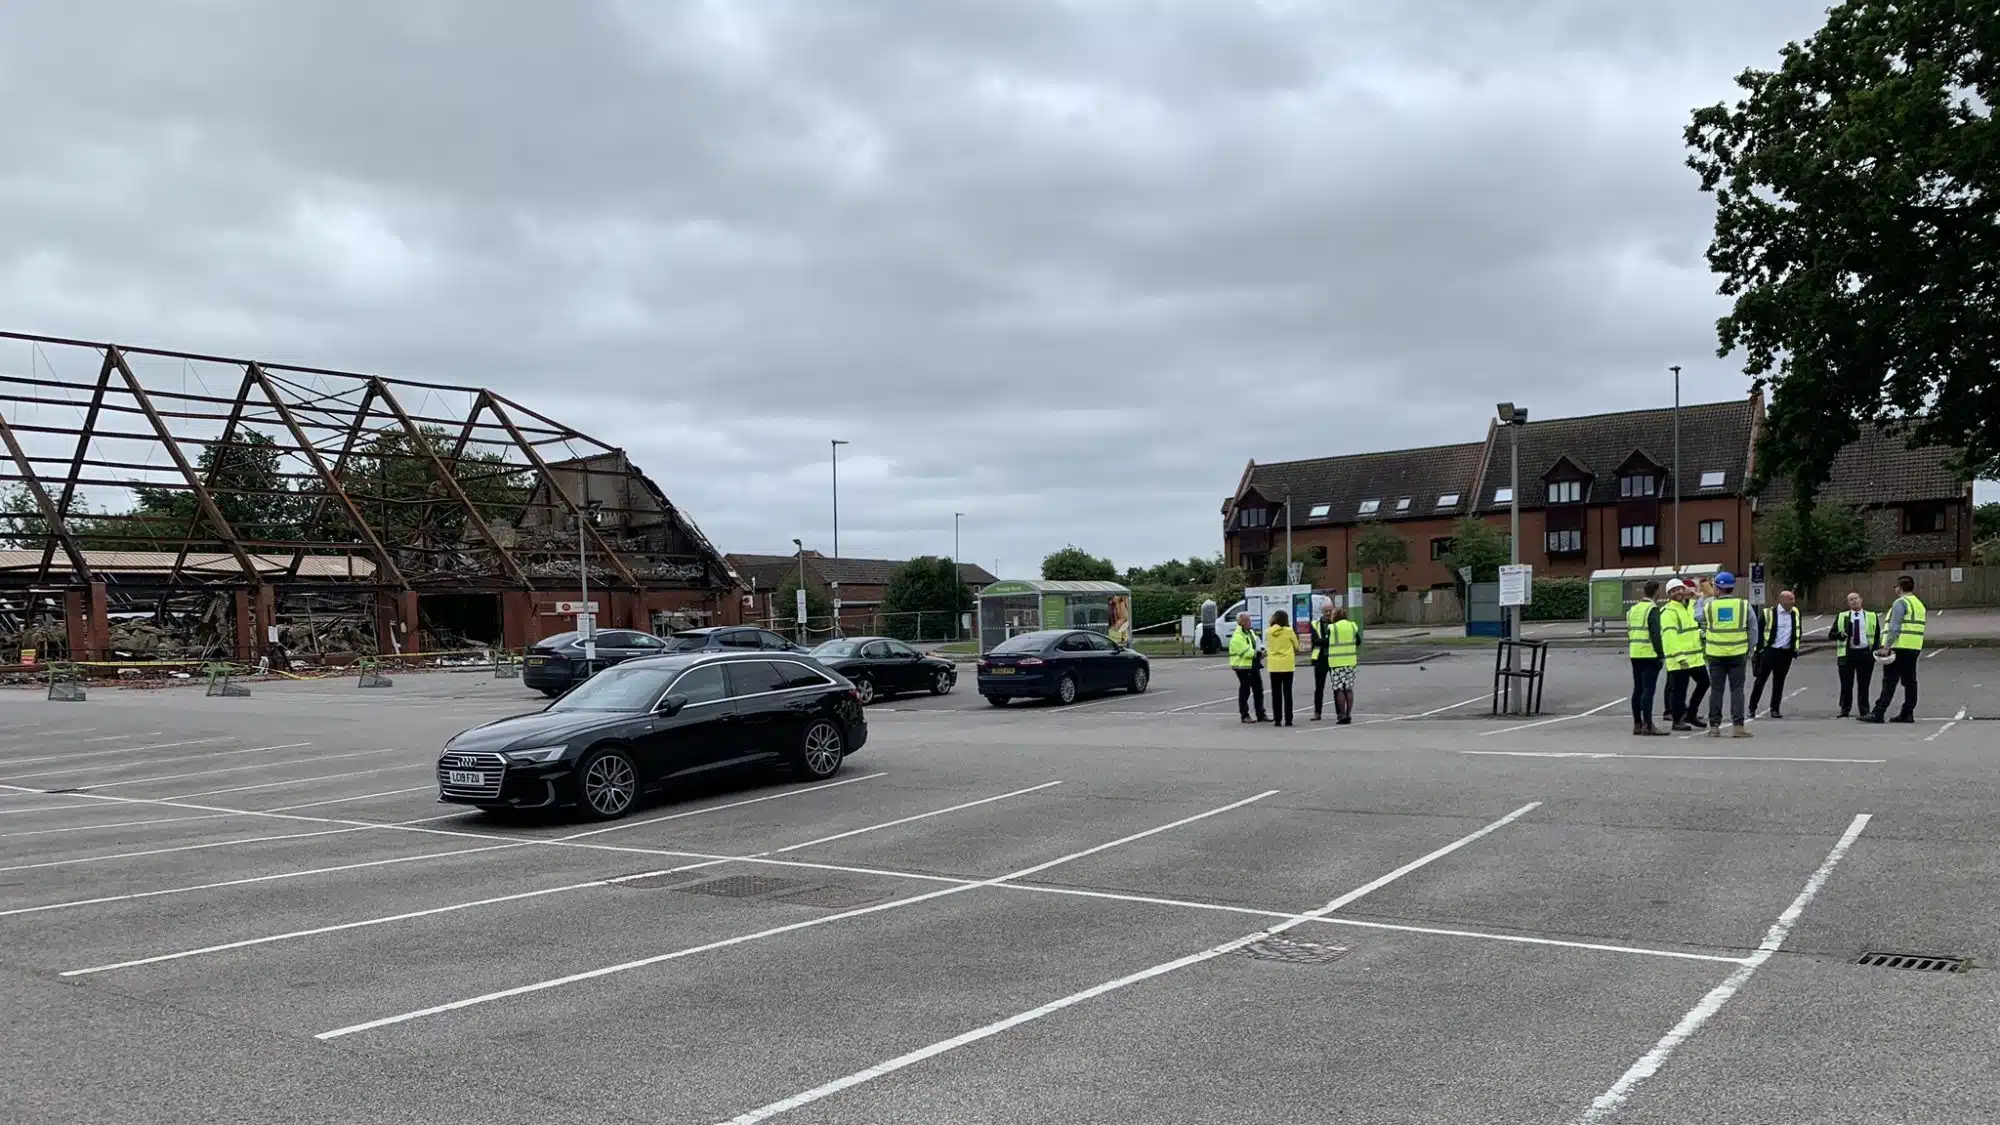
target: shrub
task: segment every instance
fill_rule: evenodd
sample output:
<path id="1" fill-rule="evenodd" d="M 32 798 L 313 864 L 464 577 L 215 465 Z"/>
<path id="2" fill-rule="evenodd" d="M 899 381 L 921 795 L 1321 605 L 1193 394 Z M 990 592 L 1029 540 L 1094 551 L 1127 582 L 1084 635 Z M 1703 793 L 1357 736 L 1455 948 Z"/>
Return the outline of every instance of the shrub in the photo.
<path id="1" fill-rule="evenodd" d="M 1580 578 L 1556 578 L 1535 580 L 1531 604 L 1523 608 L 1522 618 L 1529 621 L 1578 620 L 1587 618 L 1589 609 L 1588 580 Z"/>
<path id="2" fill-rule="evenodd" d="M 1201 602 L 1207 594 L 1204 590 L 1194 587 L 1141 586 L 1133 588 L 1131 604 L 1134 628 L 1143 628 L 1169 621 L 1176 621 L 1182 616 L 1197 613 Z"/>

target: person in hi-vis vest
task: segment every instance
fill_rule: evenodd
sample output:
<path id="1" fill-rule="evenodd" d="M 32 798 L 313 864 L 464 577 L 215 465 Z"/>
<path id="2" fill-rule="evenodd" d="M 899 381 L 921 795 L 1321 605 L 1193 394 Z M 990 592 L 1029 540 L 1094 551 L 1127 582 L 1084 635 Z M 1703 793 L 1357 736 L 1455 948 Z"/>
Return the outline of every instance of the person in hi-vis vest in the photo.
<path id="1" fill-rule="evenodd" d="M 1747 600 L 1736 596 L 1734 575 L 1724 570 L 1713 578 L 1717 593 L 1704 603 L 1699 613 L 1703 648 L 1713 692 L 1708 701 L 1709 737 L 1719 737 L 1724 694 L 1728 694 L 1733 737 L 1752 737 L 1746 726 L 1745 681 L 1749 654 L 1761 646 L 1761 619 Z"/>
<path id="2" fill-rule="evenodd" d="M 1874 651 L 1881 645 L 1881 627 L 1878 613 L 1864 609 L 1863 599 L 1857 591 L 1846 595 L 1847 608 L 1837 615 L 1827 638 L 1836 646 L 1838 672 L 1840 685 L 1839 718 L 1848 718 L 1852 713 L 1865 718 L 1870 712 L 1870 687 L 1875 666 Z"/>
<path id="3" fill-rule="evenodd" d="M 1628 650 L 1633 676 L 1631 704 L 1635 736 L 1662 736 L 1667 733 L 1656 728 L 1653 719 L 1654 701 L 1665 660 L 1666 648 L 1662 631 L 1662 608 L 1659 602 L 1661 584 L 1654 580 L 1646 582 L 1643 588 L 1644 597 L 1627 610 Z"/>
<path id="4" fill-rule="evenodd" d="M 1704 724 L 1696 713 L 1699 693 L 1691 703 L 1689 696 L 1689 686 L 1696 683 L 1705 691 L 1708 677 L 1703 662 L 1700 629 L 1692 607 L 1693 588 L 1681 579 L 1668 581 L 1666 591 L 1669 601 L 1661 607 L 1660 624 L 1667 682 L 1667 713 L 1673 731 L 1690 731 Z"/>
<path id="5" fill-rule="evenodd" d="M 1897 581 L 1899 593 L 1882 625 L 1881 649 L 1892 654 L 1884 673 L 1882 692 L 1866 721 L 1882 724 L 1899 682 L 1905 689 L 1902 709 L 1890 722 L 1912 723 L 1918 698 L 1917 667 L 1925 642 L 1926 606 L 1914 593 L 1915 581 L 1910 575 L 1900 575 Z"/>

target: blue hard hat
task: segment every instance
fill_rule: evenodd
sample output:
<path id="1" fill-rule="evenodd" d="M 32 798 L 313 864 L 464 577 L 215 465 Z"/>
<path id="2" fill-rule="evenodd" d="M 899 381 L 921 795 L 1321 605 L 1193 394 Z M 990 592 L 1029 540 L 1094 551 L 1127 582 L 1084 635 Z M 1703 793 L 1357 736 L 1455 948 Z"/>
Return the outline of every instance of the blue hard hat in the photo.
<path id="1" fill-rule="evenodd" d="M 1714 579 L 1715 585 L 1719 587 L 1732 587 L 1735 583 L 1735 577 L 1730 572 L 1722 571 L 1717 574 Z"/>

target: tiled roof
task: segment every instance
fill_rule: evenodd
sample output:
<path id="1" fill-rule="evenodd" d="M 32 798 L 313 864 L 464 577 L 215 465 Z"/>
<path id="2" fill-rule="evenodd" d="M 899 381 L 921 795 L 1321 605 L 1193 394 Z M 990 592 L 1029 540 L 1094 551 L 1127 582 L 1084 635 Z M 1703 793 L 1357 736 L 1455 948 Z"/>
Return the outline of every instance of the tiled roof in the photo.
<path id="1" fill-rule="evenodd" d="M 1418 448 L 1255 465 L 1246 485 L 1271 504 L 1281 501 L 1289 488 L 1294 527 L 1347 524 L 1376 519 L 1390 520 L 1453 517 L 1466 513 L 1485 442 Z M 1438 499 L 1455 494 L 1459 497 L 1454 507 L 1439 509 Z M 1373 509 L 1363 513 L 1365 503 L 1375 501 Z M 1404 498 L 1410 500 L 1407 509 L 1398 508 Z"/>
<path id="2" fill-rule="evenodd" d="M 1862 436 L 1842 449 L 1831 468 L 1829 480 L 1817 494 L 1820 501 L 1854 505 L 1870 505 L 1959 499 L 1965 495 L 1965 484 L 1948 466 L 1954 451 L 1946 447 L 1928 446 L 1911 447 L 1903 435 L 1865 427 Z M 1789 479 L 1773 476 L 1760 496 L 1760 504 L 1769 505 L 1788 502 L 1794 493 Z"/>
<path id="3" fill-rule="evenodd" d="M 849 558 L 833 559 L 819 552 L 807 550 L 804 557 L 809 571 L 818 582 L 838 582 L 845 585 L 869 585 L 886 586 L 896 570 L 908 560 Z M 754 579 L 759 587 L 778 587 L 795 574 L 799 561 L 798 555 L 729 554 L 727 558 L 747 581 Z M 977 588 L 998 580 L 995 576 L 977 564 L 960 563 L 958 569 L 962 581 Z"/>
<path id="4" fill-rule="evenodd" d="M 1671 472 L 1674 458 L 1674 409 L 1663 408 L 1532 421 L 1519 429 L 1520 506 L 1524 509 L 1540 509 L 1546 497 L 1542 478 L 1564 457 L 1592 476 L 1587 503 L 1615 503 L 1619 498 L 1618 469 L 1635 451 Z M 1680 495 L 1685 498 L 1741 495 L 1751 465 L 1750 452 L 1756 409 L 1751 398 L 1731 401 L 1686 405 L 1681 408 Z M 1510 483 L 1510 433 L 1503 425 L 1497 430 L 1483 475 L 1478 510 L 1499 512 L 1509 506 L 1493 497 Z M 1703 487 L 1705 474 L 1721 473 L 1720 484 Z M 1662 498 L 1674 495 L 1670 481 L 1662 490 Z"/>

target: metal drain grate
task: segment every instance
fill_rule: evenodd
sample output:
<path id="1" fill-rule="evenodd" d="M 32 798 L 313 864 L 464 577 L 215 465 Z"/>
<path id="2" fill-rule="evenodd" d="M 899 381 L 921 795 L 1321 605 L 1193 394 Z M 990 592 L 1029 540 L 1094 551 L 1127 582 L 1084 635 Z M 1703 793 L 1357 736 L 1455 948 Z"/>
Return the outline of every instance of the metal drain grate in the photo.
<path id="1" fill-rule="evenodd" d="M 822 883 L 801 891 L 780 894 L 775 898 L 785 903 L 832 909 L 848 909 L 883 901 L 893 896 L 894 891 L 871 887 L 834 883 Z"/>
<path id="2" fill-rule="evenodd" d="M 671 888 L 679 891 L 735 898 L 749 898 L 807 889 L 814 885 L 803 881 L 752 875 L 736 875 Z"/>
<path id="3" fill-rule="evenodd" d="M 658 889 L 679 889 L 707 878 L 707 876 L 683 872 L 668 872 L 647 876 L 642 878 L 620 877 L 609 883 L 612 888 L 649 890 Z"/>
<path id="4" fill-rule="evenodd" d="M 1254 959 L 1294 964 L 1319 965 L 1339 960 L 1352 950 L 1351 946 L 1325 944 L 1277 936 L 1272 936 L 1243 947 L 1242 953 Z"/>
<path id="5" fill-rule="evenodd" d="M 1904 954 L 1871 951 L 1861 955 L 1855 963 L 1864 966 L 1916 971 L 1956 973 L 1968 968 L 1966 958 L 1957 957 Z"/>
<path id="6" fill-rule="evenodd" d="M 59 788 L 44 790 L 44 795 L 84 793 L 89 791 L 89 787 L 69 787 L 67 788 Z"/>

